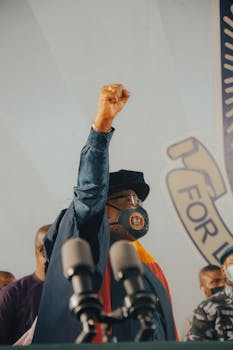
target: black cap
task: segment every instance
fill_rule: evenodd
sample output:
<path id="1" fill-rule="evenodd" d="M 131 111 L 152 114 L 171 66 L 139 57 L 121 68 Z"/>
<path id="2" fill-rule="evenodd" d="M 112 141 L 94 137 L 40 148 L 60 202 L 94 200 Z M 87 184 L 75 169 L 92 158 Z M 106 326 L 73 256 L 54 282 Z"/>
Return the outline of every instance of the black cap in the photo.
<path id="1" fill-rule="evenodd" d="M 135 191 L 139 198 L 143 201 L 145 200 L 149 193 L 150 189 L 149 185 L 144 181 L 144 177 L 142 172 L 128 170 L 122 169 L 122 170 L 115 172 L 110 173 L 109 181 L 109 185 L 108 196 L 109 196 L 120 191 L 125 190 L 131 189 Z"/>
<path id="2" fill-rule="evenodd" d="M 225 261 L 228 256 L 233 254 L 233 246 L 229 247 L 225 250 L 220 258 L 220 263 L 223 265 Z"/>

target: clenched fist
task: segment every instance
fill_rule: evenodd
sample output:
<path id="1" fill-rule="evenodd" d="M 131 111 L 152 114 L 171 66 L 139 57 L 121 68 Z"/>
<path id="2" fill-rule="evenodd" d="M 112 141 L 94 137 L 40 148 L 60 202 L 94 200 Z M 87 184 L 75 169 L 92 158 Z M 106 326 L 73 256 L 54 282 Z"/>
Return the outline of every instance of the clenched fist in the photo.
<path id="1" fill-rule="evenodd" d="M 108 132 L 111 128 L 112 122 L 116 116 L 121 110 L 128 100 L 130 96 L 130 92 L 124 89 L 122 84 L 113 84 L 109 85 L 103 86 L 100 92 L 98 103 L 98 112 L 94 121 L 94 125 L 96 130 L 100 132 Z"/>

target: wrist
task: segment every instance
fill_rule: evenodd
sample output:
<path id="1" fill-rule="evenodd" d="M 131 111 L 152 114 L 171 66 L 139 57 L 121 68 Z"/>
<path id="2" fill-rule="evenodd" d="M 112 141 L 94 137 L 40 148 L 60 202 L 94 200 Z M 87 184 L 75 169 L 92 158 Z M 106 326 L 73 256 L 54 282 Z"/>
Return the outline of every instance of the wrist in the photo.
<path id="1" fill-rule="evenodd" d="M 103 115 L 98 116 L 98 113 L 94 120 L 92 125 L 93 129 L 97 132 L 101 132 L 106 133 L 110 132 L 112 128 L 112 122 L 114 118 L 104 118 Z"/>
<path id="2" fill-rule="evenodd" d="M 96 127 L 95 123 L 93 121 L 92 126 L 92 128 L 95 132 L 100 133 L 110 133 L 112 130 L 113 129 L 111 125 L 110 127 L 106 129 L 107 128 L 100 128 Z"/>

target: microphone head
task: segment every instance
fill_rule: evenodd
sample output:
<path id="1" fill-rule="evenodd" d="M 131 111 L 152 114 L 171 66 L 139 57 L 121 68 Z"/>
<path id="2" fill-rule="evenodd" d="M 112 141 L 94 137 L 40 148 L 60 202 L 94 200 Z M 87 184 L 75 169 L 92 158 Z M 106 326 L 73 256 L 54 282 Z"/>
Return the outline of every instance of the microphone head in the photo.
<path id="1" fill-rule="evenodd" d="M 74 275 L 75 271 L 79 268 L 87 268 L 90 272 L 94 272 L 94 264 L 92 256 L 90 247 L 87 241 L 84 240 L 80 238 L 74 238 L 76 239 L 71 239 L 65 242 L 62 247 L 62 259 L 64 276 L 69 279 L 70 278 Z"/>
<path id="2" fill-rule="evenodd" d="M 124 276 L 124 272 L 126 272 L 130 270 L 133 270 L 138 272 L 138 274 L 143 274 L 143 266 L 135 249 L 128 241 L 122 240 L 113 244 L 111 248 L 110 249 L 110 258 L 113 274 L 116 281 L 120 281 Z"/>

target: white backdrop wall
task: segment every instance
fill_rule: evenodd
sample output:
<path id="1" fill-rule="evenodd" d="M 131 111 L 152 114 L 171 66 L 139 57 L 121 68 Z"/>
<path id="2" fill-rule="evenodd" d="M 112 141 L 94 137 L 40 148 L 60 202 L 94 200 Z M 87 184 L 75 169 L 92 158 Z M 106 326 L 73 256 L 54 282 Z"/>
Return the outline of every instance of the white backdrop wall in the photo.
<path id="1" fill-rule="evenodd" d="M 18 278 L 33 271 L 35 265 L 33 241 L 37 228 L 54 220 L 59 210 L 67 206 L 72 198 L 72 188 L 75 183 L 80 150 L 85 141 L 97 109 L 98 89 L 104 84 L 119 82 L 131 91 L 132 96 L 128 104 L 115 123 L 116 132 L 111 144 L 110 161 L 112 171 L 124 168 L 144 171 L 145 177 L 151 188 L 151 193 L 145 204 L 151 219 L 150 233 L 141 241 L 163 268 L 169 282 L 173 298 L 175 317 L 180 330 L 183 321 L 203 297 L 198 287 L 198 272 L 206 263 L 188 238 L 174 211 L 166 189 L 165 176 L 171 166 L 166 155 L 166 148 L 172 143 L 189 135 L 197 137 L 214 153 L 218 162 L 222 165 L 221 134 L 216 115 L 216 95 L 221 93 L 215 88 L 220 68 L 215 62 L 217 37 L 216 30 L 218 1 L 203 0 L 86 0 L 0 0 L 0 146 L 1 160 L 0 242 L 1 246 L 0 269 L 12 271 Z M 230 226 L 232 222 L 230 202 L 221 205 Z"/>

